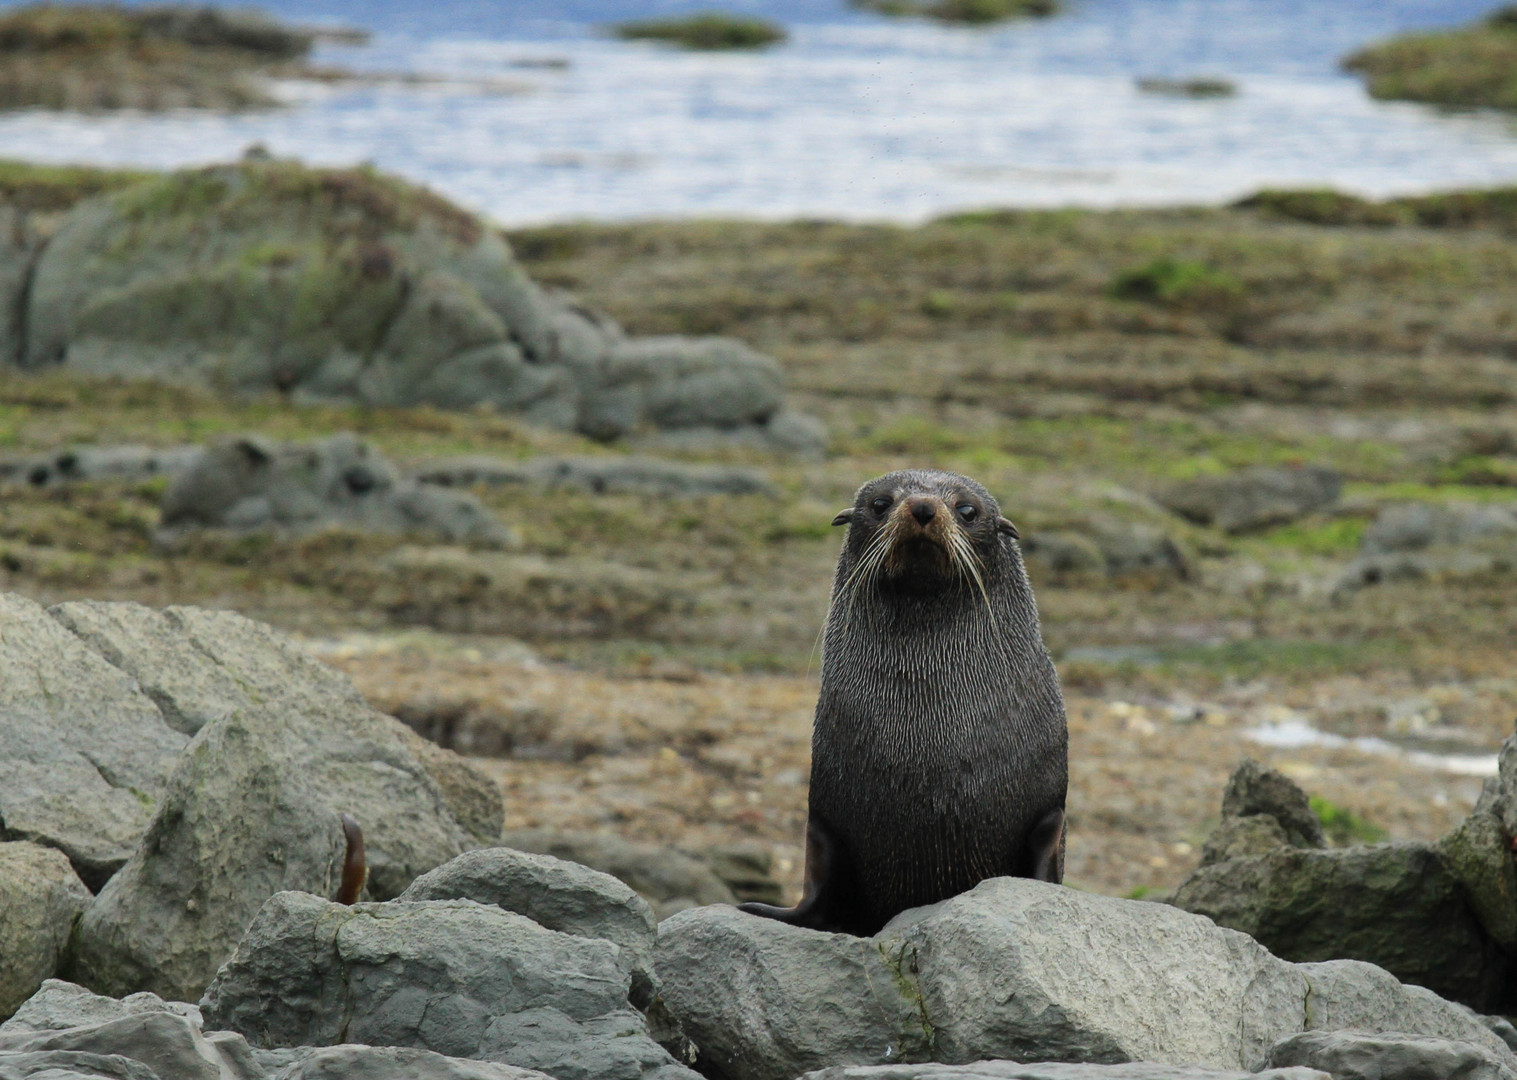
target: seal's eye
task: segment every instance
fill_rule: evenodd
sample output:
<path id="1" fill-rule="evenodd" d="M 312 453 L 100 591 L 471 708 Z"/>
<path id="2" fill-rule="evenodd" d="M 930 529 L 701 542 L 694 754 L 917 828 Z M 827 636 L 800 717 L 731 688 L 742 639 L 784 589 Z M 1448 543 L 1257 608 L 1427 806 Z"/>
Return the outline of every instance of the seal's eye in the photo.
<path id="1" fill-rule="evenodd" d="M 956 512 L 962 521 L 969 523 L 974 521 L 977 517 L 979 513 L 978 509 L 973 505 L 968 503 L 961 503 L 956 508 Z"/>
<path id="2" fill-rule="evenodd" d="M 879 496 L 871 502 L 871 508 L 877 513 L 882 513 L 888 509 L 892 504 L 892 499 L 887 496 Z"/>

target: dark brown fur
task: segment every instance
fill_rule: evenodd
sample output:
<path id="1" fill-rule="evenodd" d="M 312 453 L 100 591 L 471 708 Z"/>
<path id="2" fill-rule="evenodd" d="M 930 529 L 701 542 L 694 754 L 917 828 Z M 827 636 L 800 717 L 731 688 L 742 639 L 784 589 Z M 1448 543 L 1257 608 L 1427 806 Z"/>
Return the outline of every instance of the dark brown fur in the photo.
<path id="1" fill-rule="evenodd" d="M 742 910 L 817 929 L 871 935 L 902 910 L 949 898 L 992 876 L 1015 876 L 1062 880 L 1068 732 L 1057 676 L 1040 636 L 1036 607 L 1011 526 L 988 491 L 969 478 L 941 472 L 907 470 L 866 483 L 834 523 L 850 525 L 838 564 L 824 642 L 821 690 L 814 723 L 805 895 L 794 909 L 748 902 Z"/>

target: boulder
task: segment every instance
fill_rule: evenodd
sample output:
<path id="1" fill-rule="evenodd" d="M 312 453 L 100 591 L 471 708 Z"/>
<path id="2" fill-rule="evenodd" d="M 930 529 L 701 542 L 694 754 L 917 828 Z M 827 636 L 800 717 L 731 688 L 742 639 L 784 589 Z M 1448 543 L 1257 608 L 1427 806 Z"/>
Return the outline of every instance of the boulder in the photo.
<path id="1" fill-rule="evenodd" d="M 386 406 L 490 407 L 604 439 L 650 428 L 758 434 L 777 448 L 795 440 L 807 422 L 780 421 L 783 386 L 778 364 L 734 341 L 718 338 L 627 338 L 614 322 L 530 281 L 497 229 L 438 196 L 370 169 L 311 169 L 289 161 L 249 158 L 235 165 L 183 170 L 85 201 L 69 211 L 36 263 L 21 320 L 25 338 L 10 352 L 28 370 L 60 364 L 84 373 L 164 380 L 233 392 L 277 392 L 298 399 Z"/>
<path id="2" fill-rule="evenodd" d="M 1517 544 L 1517 508 L 1498 504 L 1454 503 L 1443 505 L 1423 503 L 1403 503 L 1385 507 L 1366 530 L 1361 543 L 1363 553 L 1372 555 L 1425 550 L 1438 547 L 1469 547 L 1492 541 L 1506 545 Z"/>
<path id="3" fill-rule="evenodd" d="M 0 840 L 28 840 L 63 851 L 85 884 L 96 891 L 126 861 L 146 827 L 167 777 L 188 736 L 173 729 L 131 675 L 111 665 L 31 600 L 0 593 Z"/>
<path id="4" fill-rule="evenodd" d="M 734 893 L 706 862 L 671 848 L 599 834 L 541 829 L 525 829 L 502 833 L 502 842 L 515 849 L 549 855 L 599 870 L 624 882 L 651 904 L 659 920 L 693 906 L 735 903 Z"/>
<path id="5" fill-rule="evenodd" d="M 1311 987 L 1305 1010 L 1303 1030 L 1332 1031 L 1400 1032 L 1473 1043 L 1506 1059 L 1510 1050 L 1482 1019 L 1468 1009 L 1444 999 L 1423 987 L 1404 984 L 1380 967 L 1358 960 L 1339 960 L 1295 965 Z"/>
<path id="6" fill-rule="evenodd" d="M 72 1051 L 54 1051 L 32 1052 L 0 1051 L 0 1080 L 25 1080 L 34 1076 L 41 1080 L 163 1080 L 152 1069 L 130 1058 L 117 1055 L 104 1055 Z"/>
<path id="7" fill-rule="evenodd" d="M 549 490 L 565 488 L 610 494 L 630 493 L 675 498 L 715 495 L 772 495 L 775 489 L 761 470 L 746 467 L 690 464 L 643 456 L 623 457 L 543 457 L 524 462 L 484 456 L 468 456 L 438 459 L 423 464 L 414 474 L 418 481 L 446 486 L 527 486 Z"/>
<path id="8" fill-rule="evenodd" d="M 1113 577 L 1144 575 L 1185 580 L 1191 576 L 1189 562 L 1180 547 L 1164 530 L 1149 524 L 1109 521 L 1102 521 L 1093 525 L 1091 536 L 1100 552 L 1107 575 Z"/>
<path id="9" fill-rule="evenodd" d="M 967 1065 L 926 1064 L 882 1066 L 840 1066 L 807 1073 L 798 1080 L 1334 1080 L 1328 1074 L 1307 1068 L 1270 1069 L 1259 1072 L 1221 1071 L 1210 1069 L 1148 1063 L 1117 1064 L 1113 1065 L 1058 1063 L 1022 1064 L 1010 1061 L 983 1061 Z"/>
<path id="10" fill-rule="evenodd" d="M 631 1002 L 646 1007 L 655 989 L 652 960 L 657 925 L 648 903 L 621 880 L 584 866 L 545 855 L 524 853 L 506 847 L 470 851 L 416 879 L 397 899 L 404 901 L 467 899 L 524 915 L 547 929 L 616 943 L 632 973 Z"/>
<path id="11" fill-rule="evenodd" d="M 1344 478 L 1335 470 L 1323 467 L 1290 467 L 1256 466 L 1225 476 L 1199 477 L 1174 486 L 1159 496 L 1159 502 L 1181 516 L 1202 525 L 1211 525 L 1233 534 L 1252 532 L 1289 522 L 1334 506 L 1341 494 Z"/>
<path id="12" fill-rule="evenodd" d="M 1359 556 L 1346 567 L 1334 587 L 1340 593 L 1383 582 L 1447 577 L 1460 578 L 1517 571 L 1517 508 L 1502 505 L 1471 503 L 1432 504 L 1410 503 L 1385 507 L 1364 534 Z"/>
<path id="13" fill-rule="evenodd" d="M 1500 907 L 1503 867 L 1509 872 L 1509 853 L 1490 863 L 1490 823 L 1480 816 L 1446 843 L 1464 860 L 1452 864 L 1427 844 L 1402 843 L 1323 850 L 1324 836 L 1303 792 L 1284 776 L 1249 760 L 1233 775 L 1224 797 L 1222 822 L 1203 848 L 1202 865 L 1175 890 L 1170 903 L 1250 935 L 1279 956 L 1296 962 L 1351 958 L 1378 964 L 1400 978 L 1482 1010 L 1501 1006 L 1511 962 L 1481 923 L 1455 866 L 1464 866 L 1463 878 L 1491 881 L 1490 905 Z"/>
<path id="14" fill-rule="evenodd" d="M 940 904 L 903 913 L 874 939 L 817 933 L 715 906 L 682 913 L 660 925 L 657 961 L 664 1000 L 700 1050 L 699 1064 L 709 1075 L 737 1080 L 790 1077 L 822 1066 L 932 1060 L 958 1064 L 989 1058 L 1099 1062 L 1148 1061 L 1229 1069 L 1257 1068 L 1274 1041 L 1297 1030 L 1308 985 L 1303 976 L 1244 936 L 1164 906 L 1111 899 L 1021 879 L 998 878 Z"/>
<path id="15" fill-rule="evenodd" d="M 90 895 L 62 852 L 26 842 L 0 842 L 0 967 L 0 1019 L 9 1017 L 56 973 L 77 919 L 89 903 Z"/>
<path id="16" fill-rule="evenodd" d="M 1305 1029 L 1393 1031 L 1471 1042 L 1506 1060 L 1511 1051 L 1469 1011 L 1361 962 L 1290 965 L 1243 935 L 1165 905 L 1113 899 L 1023 879 L 998 878 L 940 904 L 903 913 L 873 939 L 814 932 L 715 906 L 683 912 L 660 924 L 656 959 L 663 1000 L 698 1048 L 700 1070 L 718 1080 L 778 1080 L 821 1068 L 931 1061 L 953 1064 L 999 1059 L 1244 1070 L 1262 1069 L 1273 1045 Z"/>
<path id="17" fill-rule="evenodd" d="M 338 708 L 373 735 L 388 730 L 421 765 L 456 820 L 474 841 L 487 842 L 498 836 L 504 812 L 498 787 L 457 755 L 417 736 L 411 729 L 367 707 L 345 675 L 323 665 L 276 631 L 231 613 L 172 607 L 159 612 L 134 603 L 69 602 L 55 606 L 49 613 L 112 664 L 136 679 L 172 728 L 191 736 L 208 721 L 260 702 L 290 695 L 290 715 L 314 717 Z M 371 864 L 376 838 L 382 849 L 388 842 L 374 833 L 375 810 L 382 797 L 371 790 L 363 797 L 349 791 L 339 812 L 362 813 L 361 821 L 369 835 Z M 346 754 L 343 742 L 334 738 L 322 744 L 328 755 Z M 314 718 L 306 724 L 307 734 L 319 743 L 325 736 Z M 217 649 L 224 646 L 231 650 L 218 658 Z M 402 889 L 404 882 L 382 887 Z"/>
<path id="18" fill-rule="evenodd" d="M 309 1050 L 276 1074 L 273 1080 L 553 1080 L 546 1073 L 502 1064 L 449 1057 L 421 1049 L 356 1045 L 340 1045 Z"/>
<path id="19" fill-rule="evenodd" d="M 149 692 L 164 714 L 188 729 L 194 721 L 242 710 L 263 710 L 284 717 L 307 744 L 306 766 L 335 813 L 351 813 L 364 829 L 373 895 L 384 899 L 398 894 L 416 875 L 443 863 L 478 841 L 498 837 L 503 814 L 497 787 L 456 755 L 426 743 L 402 723 L 371 708 L 346 675 L 320 662 L 282 632 L 232 612 L 170 606 L 160 613 L 136 604 L 86 601 L 59 605 L 51 612 Z M 461 821 L 473 821 L 476 827 L 460 831 Z"/>
<path id="20" fill-rule="evenodd" d="M 207 1025 L 241 1033 L 257 1046 L 321 1046 L 349 1042 L 408 1047 L 538 1069 L 562 1080 L 616 1077 L 696 1080 L 648 1036 L 644 1019 L 627 1001 L 632 974 L 619 946 L 607 941 L 548 930 L 522 915 L 466 900 L 339 905 L 302 893 L 279 893 L 264 905 L 231 961 L 222 968 L 200 1004 Z"/>
<path id="21" fill-rule="evenodd" d="M 1246 759 L 1231 776 L 1223 794 L 1221 841 L 1215 833 L 1203 851 L 1203 864 L 1219 861 L 1237 839 L 1253 848 L 1260 847 L 1264 850 L 1286 845 L 1307 848 L 1326 848 L 1327 842 L 1320 820 L 1311 808 L 1305 792 L 1283 774 L 1251 759 Z M 1270 843 L 1267 838 L 1277 837 L 1279 843 Z"/>
<path id="22" fill-rule="evenodd" d="M 337 525 L 361 531 L 425 535 L 447 542 L 499 547 L 515 545 L 516 537 L 471 494 L 447 491 L 401 478 L 397 470 L 365 441 L 346 433 L 307 443 L 275 443 L 252 436 L 226 438 L 208 447 L 176 478 L 162 497 L 162 527 L 169 537 L 197 528 L 222 528 L 240 532 L 304 532 Z"/>
<path id="23" fill-rule="evenodd" d="M 1424 1036 L 1336 1031 L 1316 1031 L 1299 1034 L 1277 1044 L 1270 1053 L 1271 1066 L 1305 1066 L 1329 1072 L 1334 1080 L 1472 1080 L 1517 1080 L 1517 1070 L 1485 1048 L 1468 1043 Z"/>
<path id="24" fill-rule="evenodd" d="M 1517 954 L 1517 857 L 1513 854 L 1512 837 L 1517 834 L 1517 734 L 1506 739 L 1500 751 L 1498 776 L 1487 781 L 1471 815 L 1438 843 L 1436 850 L 1451 874 L 1459 881 L 1472 908 L 1487 934 L 1509 953 Z"/>
<path id="25" fill-rule="evenodd" d="M 319 663 L 283 635 L 233 613 L 174 607 L 160 613 L 136 605 L 85 603 L 59 605 L 54 627 L 70 627 L 120 674 L 134 676 L 178 727 L 199 730 L 177 763 L 146 833 L 125 868 L 104 887 L 81 923 L 73 971 L 81 982 L 114 994 L 150 988 L 170 997 L 196 998 L 232 951 L 264 899 L 285 888 L 335 893 L 346 852 L 337 815 L 351 813 L 364 829 L 370 888 L 377 897 L 396 896 L 416 875 L 445 862 L 478 841 L 474 829 L 497 834 L 501 815 L 498 790 L 449 752 L 426 746 L 409 728 L 369 707 L 345 676 Z"/>
<path id="26" fill-rule="evenodd" d="M 82 921 L 71 975 L 89 987 L 114 995 L 145 989 L 178 999 L 197 999 L 218 968 L 228 959 L 265 898 L 289 887 L 332 896 L 337 890 L 344 866 L 345 844 L 340 822 L 305 766 L 308 745 L 283 717 L 236 713 L 206 725 L 187 748 L 139 847 L 125 866 L 106 885 Z"/>

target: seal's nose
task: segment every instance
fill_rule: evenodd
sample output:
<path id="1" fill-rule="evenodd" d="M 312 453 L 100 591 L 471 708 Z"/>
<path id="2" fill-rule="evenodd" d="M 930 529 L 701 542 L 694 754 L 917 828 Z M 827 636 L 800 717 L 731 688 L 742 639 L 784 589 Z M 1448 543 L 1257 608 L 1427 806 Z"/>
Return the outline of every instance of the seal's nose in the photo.
<path id="1" fill-rule="evenodd" d="M 920 525 L 924 527 L 932 521 L 935 515 L 935 508 L 932 502 L 928 500 L 922 500 L 914 503 L 910 509 L 912 515 Z"/>

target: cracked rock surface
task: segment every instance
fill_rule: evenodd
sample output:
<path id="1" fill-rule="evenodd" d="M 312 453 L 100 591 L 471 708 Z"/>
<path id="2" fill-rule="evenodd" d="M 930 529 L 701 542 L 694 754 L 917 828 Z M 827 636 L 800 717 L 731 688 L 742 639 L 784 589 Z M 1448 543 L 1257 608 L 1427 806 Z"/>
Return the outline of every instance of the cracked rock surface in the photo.
<path id="1" fill-rule="evenodd" d="M 1418 987 L 1406 987 L 1378 967 L 1353 961 L 1298 965 L 1279 960 L 1247 936 L 1166 905 L 1115 899 L 1022 879 L 1000 878 L 940 904 L 903 913 L 874 939 L 817 933 L 715 906 L 687 911 L 660 924 L 657 960 L 663 999 L 699 1050 L 699 1068 L 720 1080 L 784 1080 L 824 1067 L 934 1061 L 954 1065 L 990 1059 L 1151 1064 L 1248 1071 L 1264 1067 L 1275 1044 L 1304 1030 L 1350 1028 L 1404 1032 L 1468 1041 L 1513 1062 L 1505 1045 L 1469 1011 Z"/>

